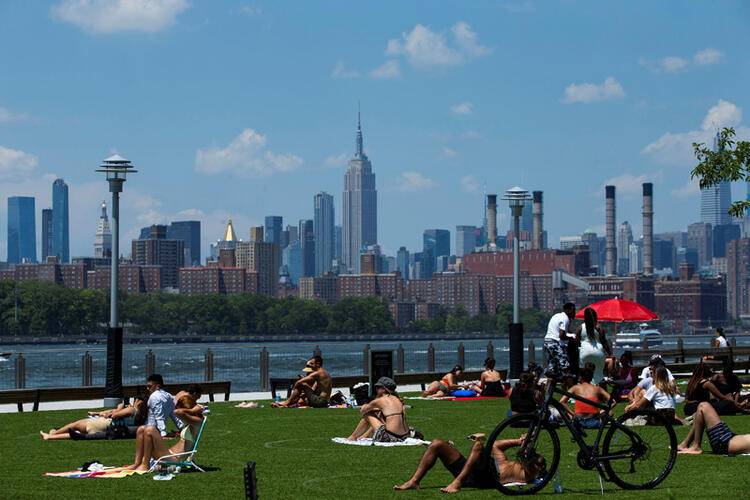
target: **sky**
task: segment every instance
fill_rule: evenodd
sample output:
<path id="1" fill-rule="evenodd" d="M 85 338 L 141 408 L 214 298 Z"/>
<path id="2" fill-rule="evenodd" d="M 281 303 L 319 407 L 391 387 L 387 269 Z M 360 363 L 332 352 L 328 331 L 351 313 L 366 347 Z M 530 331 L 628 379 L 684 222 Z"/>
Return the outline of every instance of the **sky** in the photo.
<path id="1" fill-rule="evenodd" d="M 240 238 L 248 239 L 250 226 L 262 224 L 265 215 L 282 215 L 286 225 L 313 216 L 313 195 L 322 190 L 334 195 L 339 222 L 346 161 L 353 155 L 358 101 L 361 107 L 365 146 L 377 177 L 380 244 L 391 255 L 402 245 L 418 251 L 424 228 L 450 228 L 454 249 L 455 225 L 482 224 L 483 191 L 501 193 L 514 185 L 545 192 L 545 226 L 551 243 L 591 228 L 603 234 L 604 184 L 617 185 L 618 223 L 629 219 L 636 236 L 641 235 L 641 182 L 654 182 L 655 232 L 683 229 L 699 219 L 699 190 L 691 179 L 693 141 L 709 141 L 718 126 L 735 126 L 740 136 L 750 138 L 750 4 L 741 1 L 711 2 L 478 0 L 471 2 L 355 2 L 144 0 L 64 0 L 27 2 L 0 0 L 0 260 L 6 257 L 7 196 L 36 196 L 38 241 L 41 233 L 41 209 L 50 206 L 52 181 L 60 176 L 70 185 L 71 255 L 92 255 L 99 203 L 109 197 L 105 180 L 93 171 L 114 151 L 131 160 L 139 172 L 128 179 L 122 198 L 123 253 L 143 225 L 189 219 L 202 220 L 204 254 L 231 217 Z M 500 204 L 500 231 L 508 228 L 509 210 Z M 734 186 L 734 197 L 745 197 L 745 186 Z"/>

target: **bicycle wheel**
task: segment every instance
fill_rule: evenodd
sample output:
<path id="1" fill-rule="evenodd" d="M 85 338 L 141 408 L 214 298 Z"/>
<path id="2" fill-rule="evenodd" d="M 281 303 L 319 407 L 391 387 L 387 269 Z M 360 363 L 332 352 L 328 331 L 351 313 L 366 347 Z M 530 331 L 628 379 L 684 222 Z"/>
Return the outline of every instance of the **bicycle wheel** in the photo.
<path id="1" fill-rule="evenodd" d="M 602 448 L 602 456 L 622 454 L 627 455 L 623 458 L 617 458 L 603 461 L 603 465 L 611 480 L 623 489 L 650 489 L 662 482 L 670 473 L 675 462 L 677 453 L 677 439 L 670 422 L 660 414 L 652 410 L 634 410 L 626 413 L 617 419 L 618 425 L 611 425 L 604 438 Z M 647 421 L 649 425 L 623 426 L 624 422 L 632 419 L 635 424 Z"/>
<path id="2" fill-rule="evenodd" d="M 490 435 L 483 451 L 483 461 L 489 469 L 488 473 L 495 479 L 497 489 L 505 495 L 518 495 L 533 494 L 543 489 L 553 477 L 559 464 L 560 456 L 560 444 L 558 436 L 554 428 L 546 422 L 540 425 L 538 415 L 529 414 L 513 415 L 500 423 Z M 514 445 L 503 450 L 508 461 L 514 461 L 524 464 L 528 464 L 530 470 L 535 470 L 536 476 L 533 480 L 526 482 L 508 482 L 499 477 L 497 463 L 492 454 L 495 443 L 507 440 L 516 440 L 524 434 L 531 435 L 531 429 L 538 426 L 539 430 L 536 442 L 528 444 L 525 452 L 522 446 Z"/>

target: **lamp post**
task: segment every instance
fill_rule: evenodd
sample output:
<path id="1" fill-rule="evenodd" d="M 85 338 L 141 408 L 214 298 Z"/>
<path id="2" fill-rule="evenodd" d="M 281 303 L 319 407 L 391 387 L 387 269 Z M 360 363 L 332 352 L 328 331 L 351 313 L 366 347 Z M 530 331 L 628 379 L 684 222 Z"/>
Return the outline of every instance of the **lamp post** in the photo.
<path id="1" fill-rule="evenodd" d="M 519 246 L 520 228 L 520 219 L 524 205 L 530 198 L 529 192 L 517 186 L 506 191 L 503 199 L 508 201 L 513 219 L 513 320 L 509 327 L 509 374 L 511 378 L 517 378 L 523 369 L 523 326 L 520 320 L 520 250 Z"/>
<path id="2" fill-rule="evenodd" d="M 119 195 L 122 191 L 127 174 L 137 172 L 133 167 L 130 161 L 116 154 L 104 160 L 96 172 L 105 173 L 112 196 L 111 232 L 112 236 L 110 294 L 110 319 L 107 337 L 107 357 L 104 407 L 114 407 L 123 399 L 122 370 L 123 330 L 119 323 L 118 297 L 119 233 Z"/>

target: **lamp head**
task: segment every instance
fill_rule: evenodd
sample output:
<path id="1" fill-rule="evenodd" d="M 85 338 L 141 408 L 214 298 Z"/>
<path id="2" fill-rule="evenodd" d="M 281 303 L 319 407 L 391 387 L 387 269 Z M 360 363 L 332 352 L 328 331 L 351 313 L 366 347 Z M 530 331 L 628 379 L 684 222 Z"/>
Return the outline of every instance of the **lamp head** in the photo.
<path id="1" fill-rule="evenodd" d="M 106 179 L 111 182 L 120 183 L 120 184 L 126 180 L 127 174 L 138 172 L 133 167 L 131 162 L 118 154 L 115 154 L 103 160 L 102 165 L 95 172 L 102 172 L 106 174 Z"/>

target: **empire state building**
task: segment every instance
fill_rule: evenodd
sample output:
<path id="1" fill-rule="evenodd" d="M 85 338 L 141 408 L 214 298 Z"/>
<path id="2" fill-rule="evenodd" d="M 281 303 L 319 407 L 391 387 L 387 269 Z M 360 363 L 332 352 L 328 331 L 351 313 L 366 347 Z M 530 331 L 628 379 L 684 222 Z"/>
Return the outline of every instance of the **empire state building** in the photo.
<path id="1" fill-rule="evenodd" d="M 343 262 L 351 273 L 360 274 L 360 254 L 362 249 L 377 243 L 377 196 L 375 174 L 372 173 L 372 166 L 363 149 L 363 138 L 359 113 L 354 157 L 349 161 L 349 166 L 344 178 L 343 205 L 342 256 Z"/>

